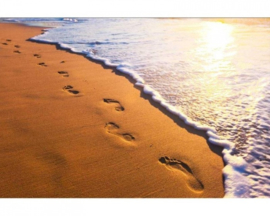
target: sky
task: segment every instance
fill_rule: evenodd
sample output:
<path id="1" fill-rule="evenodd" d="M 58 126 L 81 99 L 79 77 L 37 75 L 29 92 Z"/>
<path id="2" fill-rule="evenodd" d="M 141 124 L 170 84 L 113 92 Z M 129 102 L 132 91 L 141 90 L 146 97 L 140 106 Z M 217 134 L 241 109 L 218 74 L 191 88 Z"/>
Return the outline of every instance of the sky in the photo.
<path id="1" fill-rule="evenodd" d="M 15 0 L 1 0 L 0 7 L 0 16 L 3 17 L 82 17 L 270 17 L 270 0 L 209 0 L 77 0 L 73 1 L 55 0 L 25 0 L 21 1 Z"/>

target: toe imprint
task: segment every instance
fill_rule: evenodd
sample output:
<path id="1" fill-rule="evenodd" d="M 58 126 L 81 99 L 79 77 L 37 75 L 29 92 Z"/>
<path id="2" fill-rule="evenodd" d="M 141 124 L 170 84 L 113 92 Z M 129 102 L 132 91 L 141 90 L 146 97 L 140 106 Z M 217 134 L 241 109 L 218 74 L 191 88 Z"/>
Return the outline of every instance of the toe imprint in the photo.
<path id="1" fill-rule="evenodd" d="M 70 85 L 66 85 L 68 86 L 64 86 L 63 89 L 65 90 L 72 89 L 74 87 Z"/>

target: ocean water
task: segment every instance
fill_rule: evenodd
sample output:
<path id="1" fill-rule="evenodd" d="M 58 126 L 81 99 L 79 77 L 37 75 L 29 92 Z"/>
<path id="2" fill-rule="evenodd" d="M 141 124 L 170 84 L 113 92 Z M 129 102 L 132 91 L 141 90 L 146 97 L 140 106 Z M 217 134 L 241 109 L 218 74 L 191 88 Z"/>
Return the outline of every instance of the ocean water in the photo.
<path id="1" fill-rule="evenodd" d="M 120 71 L 128 74 L 136 80 L 136 85 L 143 87 L 143 91 L 152 95 L 153 100 L 157 101 L 188 124 L 198 129 L 207 131 L 211 143 L 224 147 L 223 154 L 225 165 L 223 170 L 225 189 L 225 197 L 270 197 L 270 19 L 191 19 L 128 18 L 34 18 L 14 19 L 10 18 L 4 21 L 11 22 L 16 22 L 47 27 L 57 27 L 50 29 L 43 34 L 32 38 L 34 40 L 59 44 L 62 48 L 71 50 L 78 53 L 83 53 L 93 59 L 99 60 L 110 66 L 115 66 Z"/>

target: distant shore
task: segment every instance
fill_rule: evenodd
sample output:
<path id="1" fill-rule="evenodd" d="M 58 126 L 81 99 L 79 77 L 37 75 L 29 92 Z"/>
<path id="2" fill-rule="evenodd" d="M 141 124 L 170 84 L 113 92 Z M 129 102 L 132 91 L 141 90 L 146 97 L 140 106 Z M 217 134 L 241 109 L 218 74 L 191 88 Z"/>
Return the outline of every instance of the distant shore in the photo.
<path id="1" fill-rule="evenodd" d="M 0 78 L 2 89 L 0 93 L 0 128 L 1 132 L 0 163 L 0 196 L 5 198 L 32 197 L 42 197 L 49 198 L 53 197 L 118 198 L 140 197 L 151 198 L 208 198 L 212 197 L 223 198 L 224 192 L 222 170 L 224 166 L 221 153 L 222 149 L 207 142 L 207 135 L 203 132 L 186 125 L 176 116 L 170 113 L 163 107 L 153 101 L 149 95 L 145 94 L 125 75 L 96 63 L 82 56 L 58 49 L 55 45 L 30 42 L 29 38 L 42 33 L 42 28 L 14 24 L 0 23 L 0 63 L 1 67 Z"/>

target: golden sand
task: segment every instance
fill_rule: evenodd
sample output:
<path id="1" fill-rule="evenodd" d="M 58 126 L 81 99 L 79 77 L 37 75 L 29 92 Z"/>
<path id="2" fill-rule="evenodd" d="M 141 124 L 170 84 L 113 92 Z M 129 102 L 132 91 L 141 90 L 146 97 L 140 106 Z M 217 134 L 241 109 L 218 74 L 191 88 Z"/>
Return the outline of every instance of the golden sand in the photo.
<path id="1" fill-rule="evenodd" d="M 208 144 L 206 133 L 196 130 L 184 124 L 178 117 L 171 114 L 136 87 L 130 78 L 109 68 L 93 62 L 81 55 L 73 54 L 59 49 L 54 45 L 36 43 L 26 40 L 41 33 L 42 28 L 12 24 L 0 23 L 0 82 L 1 86 L 0 99 L 0 174 L 0 197 L 85 197 L 89 198 L 104 197 L 152 197 L 224 197 L 224 192 L 222 170 L 224 165 L 221 155 L 222 148 Z"/>

